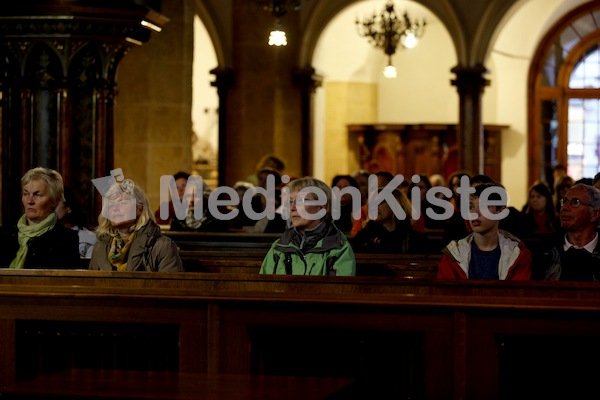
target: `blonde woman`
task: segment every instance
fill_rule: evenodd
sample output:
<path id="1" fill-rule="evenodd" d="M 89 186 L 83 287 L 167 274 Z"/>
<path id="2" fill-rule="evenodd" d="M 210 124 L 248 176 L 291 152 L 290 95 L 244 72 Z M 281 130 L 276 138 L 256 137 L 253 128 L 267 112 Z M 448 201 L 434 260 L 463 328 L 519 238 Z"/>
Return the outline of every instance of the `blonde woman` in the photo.
<path id="1" fill-rule="evenodd" d="M 5 259 L 0 263 L 4 266 L 8 266 L 12 269 L 77 269 L 79 265 L 78 238 L 76 233 L 59 223 L 55 211 L 60 202 L 64 200 L 64 189 L 62 176 L 56 170 L 39 167 L 29 170 L 21 179 L 21 200 L 24 211 L 13 232 L 9 234 L 8 242 L 2 252 Z"/>
<path id="2" fill-rule="evenodd" d="M 155 222 L 152 210 L 147 197 L 143 191 L 135 184 L 127 185 L 115 183 L 106 192 L 103 198 L 103 206 L 101 214 L 98 219 L 99 225 L 97 231 L 98 240 L 94 248 L 90 264 L 90 270 L 127 271 L 183 272 L 183 268 L 176 244 L 169 238 L 162 235 L 159 227 Z"/>

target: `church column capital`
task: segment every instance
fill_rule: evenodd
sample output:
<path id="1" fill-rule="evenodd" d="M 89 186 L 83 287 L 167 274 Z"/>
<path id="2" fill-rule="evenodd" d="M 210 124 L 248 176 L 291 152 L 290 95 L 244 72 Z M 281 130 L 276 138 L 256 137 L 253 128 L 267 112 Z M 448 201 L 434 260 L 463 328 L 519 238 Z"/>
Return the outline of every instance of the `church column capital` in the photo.
<path id="1" fill-rule="evenodd" d="M 235 81 L 235 77 L 233 69 L 229 68 L 218 67 L 211 70 L 210 69 L 210 73 L 215 76 L 215 80 L 211 82 L 211 86 L 216 87 L 218 92 L 220 95 L 225 92 L 232 87 Z"/>
<path id="2" fill-rule="evenodd" d="M 451 69 L 451 72 L 456 75 L 456 79 L 451 80 L 451 84 L 457 87 L 458 94 L 477 93 L 483 93 L 485 86 L 489 86 L 490 81 L 483 76 L 489 72 L 482 64 L 478 64 L 472 67 L 456 66 Z"/>
<path id="3" fill-rule="evenodd" d="M 317 74 L 315 69 L 311 66 L 307 66 L 296 70 L 294 76 L 294 82 L 301 87 L 303 93 L 313 93 L 317 88 L 322 86 L 323 81 L 323 77 Z"/>

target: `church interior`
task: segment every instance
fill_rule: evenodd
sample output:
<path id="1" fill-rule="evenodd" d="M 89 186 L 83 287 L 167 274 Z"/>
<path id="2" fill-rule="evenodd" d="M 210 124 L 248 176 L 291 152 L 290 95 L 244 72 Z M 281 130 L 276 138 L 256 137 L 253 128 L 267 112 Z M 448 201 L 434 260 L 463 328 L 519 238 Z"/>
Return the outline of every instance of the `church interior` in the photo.
<path id="1" fill-rule="evenodd" d="M 335 175 L 384 170 L 405 176 L 441 174 L 445 178 L 458 171 L 487 175 L 506 187 L 510 205 L 521 209 L 528 199 L 528 189 L 539 180 L 553 184 L 553 168 L 564 164 L 573 179 L 593 178 L 600 168 L 600 0 L 23 0 L 0 6 L 0 226 L 14 226 L 21 215 L 20 179 L 27 170 L 39 166 L 56 169 L 77 193 L 89 215 L 98 215 L 102 200 L 92 181 L 117 170 L 143 188 L 155 210 L 160 202 L 160 178 L 183 170 L 199 176 L 212 188 L 233 186 L 254 173 L 261 157 L 272 153 L 285 161 L 285 174 L 291 177 L 313 176 L 329 184 Z M 202 271 L 188 274 L 110 273 L 91 271 L 0 271 L 0 396 L 7 398 L 134 398 L 163 399 L 206 398 L 373 399 L 467 399 L 586 398 L 598 374 L 600 290 L 596 283 L 572 284 L 540 282 L 435 282 L 423 276 L 440 258 L 390 260 L 374 256 L 364 261 L 384 268 L 396 262 L 411 270 L 405 277 L 337 277 L 333 279 L 250 274 L 261 265 L 249 246 L 264 252 L 273 237 L 267 236 L 252 244 L 236 237 L 246 252 L 238 257 L 219 235 L 201 238 L 212 253 L 200 261 Z M 401 42 L 376 46 L 375 35 L 366 32 L 369 19 L 383 14 L 392 4 L 397 14 L 423 26 L 415 27 L 416 46 Z M 286 45 L 269 45 L 271 30 L 285 32 Z M 185 244 L 193 239 L 181 236 L 182 256 L 197 257 Z M 226 263 L 235 264 L 235 273 L 224 273 Z M 596 367 L 583 368 L 586 360 Z"/>

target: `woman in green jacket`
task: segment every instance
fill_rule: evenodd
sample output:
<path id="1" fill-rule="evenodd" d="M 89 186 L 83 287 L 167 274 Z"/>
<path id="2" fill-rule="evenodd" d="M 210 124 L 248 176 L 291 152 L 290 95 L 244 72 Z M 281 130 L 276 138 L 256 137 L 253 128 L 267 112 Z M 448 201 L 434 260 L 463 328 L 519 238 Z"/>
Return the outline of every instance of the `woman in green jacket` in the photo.
<path id="1" fill-rule="evenodd" d="M 274 274 L 352 276 L 356 275 L 356 263 L 354 253 L 346 237 L 333 223 L 331 211 L 332 199 L 331 190 L 327 184 L 311 177 L 306 177 L 291 181 L 284 190 L 289 189 L 289 198 L 283 195 L 284 215 L 287 211 L 291 227 L 284 232 L 283 236 L 274 242 L 264 259 L 260 270 L 260 274 Z"/>

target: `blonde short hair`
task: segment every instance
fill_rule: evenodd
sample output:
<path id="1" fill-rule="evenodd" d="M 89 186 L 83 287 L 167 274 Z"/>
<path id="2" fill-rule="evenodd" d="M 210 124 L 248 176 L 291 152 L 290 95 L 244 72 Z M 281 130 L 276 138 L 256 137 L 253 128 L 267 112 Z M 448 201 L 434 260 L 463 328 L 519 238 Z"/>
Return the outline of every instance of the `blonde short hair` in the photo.
<path id="1" fill-rule="evenodd" d="M 135 198 L 137 208 L 141 208 L 141 214 L 137 217 L 135 225 L 131 229 L 131 231 L 136 231 L 143 227 L 150 221 L 155 221 L 147 196 L 141 188 L 134 184 L 130 190 L 124 190 L 120 183 L 113 183 L 103 196 L 107 199 L 112 199 L 124 196 L 128 198 Z M 110 220 L 108 219 L 101 213 L 98 218 L 99 225 L 97 229 L 97 236 L 99 237 L 104 234 L 113 234 L 117 233 L 115 228 L 113 228 Z M 105 202 L 103 200 L 103 210 L 105 206 Z"/>

